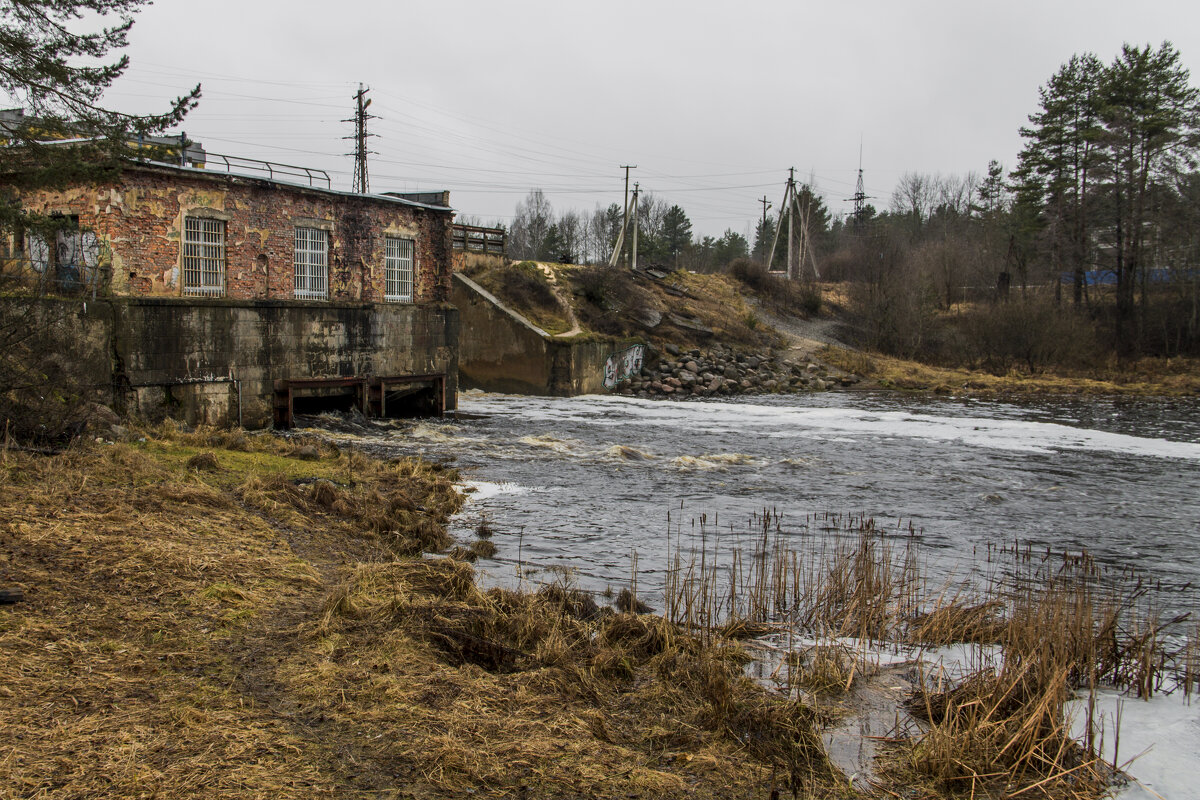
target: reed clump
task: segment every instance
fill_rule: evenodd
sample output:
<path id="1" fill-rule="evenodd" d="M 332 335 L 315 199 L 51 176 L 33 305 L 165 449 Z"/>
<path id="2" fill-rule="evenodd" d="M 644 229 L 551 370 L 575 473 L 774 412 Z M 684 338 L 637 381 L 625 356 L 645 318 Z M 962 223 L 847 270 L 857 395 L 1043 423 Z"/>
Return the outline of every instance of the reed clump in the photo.
<path id="1" fill-rule="evenodd" d="M 1005 792 L 1052 797 L 1098 797 L 1118 768 L 1102 759 L 1104 729 L 1088 702 L 1080 740 L 1074 739 L 1063 708 L 1070 699 L 1108 685 L 1142 698 L 1177 690 L 1189 696 L 1197 680 L 1197 633 L 1182 630 L 1187 614 L 1163 615 L 1157 607 L 1158 589 L 1134 570 L 1102 567 L 1087 552 L 1057 553 L 1018 544 L 988 547 L 982 562 L 969 569 L 984 580 L 947 582 L 934 589 L 919 560 L 913 526 L 881 527 L 865 516 L 820 515 L 786 531 L 775 511 L 752 515 L 745 531 L 714 529 L 703 514 L 688 533 L 676 519 L 664 593 L 667 619 L 701 637 L 771 631 L 777 667 L 770 677 L 788 697 L 802 690 L 811 698 L 845 695 L 873 671 L 872 651 L 908 646 L 918 664 L 924 651 L 954 645 L 963 660 L 954 671 L 924 674 L 906 705 L 912 719 L 906 726 L 899 718 L 885 772 L 892 784 L 922 786 L 937 795 L 999 796 Z"/>
<path id="2" fill-rule="evenodd" d="M 850 691 L 854 685 L 855 679 L 863 674 L 857 655 L 847 646 L 839 644 L 820 644 L 787 654 L 782 664 L 787 670 L 785 685 L 798 687 L 819 695 L 841 695 Z"/>

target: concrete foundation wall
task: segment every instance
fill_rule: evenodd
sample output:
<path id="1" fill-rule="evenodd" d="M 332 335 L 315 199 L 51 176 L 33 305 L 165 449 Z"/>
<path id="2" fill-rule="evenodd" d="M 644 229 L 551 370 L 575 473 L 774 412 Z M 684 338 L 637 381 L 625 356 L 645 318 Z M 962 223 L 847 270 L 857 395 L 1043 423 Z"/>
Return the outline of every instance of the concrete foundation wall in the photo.
<path id="1" fill-rule="evenodd" d="M 456 272 L 450 299 L 461 315 L 459 342 L 459 374 L 462 387 L 507 393 L 546 396 L 569 396 L 607 392 L 603 384 L 605 363 L 610 355 L 627 347 L 629 343 L 609 339 L 579 341 L 572 339 L 555 339 L 539 329 L 468 278 Z"/>
<path id="2" fill-rule="evenodd" d="M 63 362 L 73 365 L 71 372 L 115 408 L 154 421 L 168 416 L 190 423 L 263 427 L 271 425 L 274 380 L 288 379 L 446 374 L 446 408 L 456 407 L 458 312 L 448 304 L 409 305 L 346 303 L 315 304 L 281 301 L 182 300 L 161 298 L 114 298 L 71 304 L 70 314 L 79 317 L 78 338 L 61 340 Z"/>

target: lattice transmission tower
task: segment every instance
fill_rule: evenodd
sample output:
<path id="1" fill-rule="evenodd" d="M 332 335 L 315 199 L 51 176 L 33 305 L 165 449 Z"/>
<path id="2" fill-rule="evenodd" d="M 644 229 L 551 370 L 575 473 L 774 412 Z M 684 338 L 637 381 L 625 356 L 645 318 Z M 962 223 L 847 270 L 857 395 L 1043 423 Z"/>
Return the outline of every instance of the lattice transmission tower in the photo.
<path id="1" fill-rule="evenodd" d="M 875 199 L 865 194 L 862 163 L 862 145 L 860 141 L 860 155 L 856 190 L 851 199 L 853 203 L 853 219 L 856 227 L 861 225 L 865 221 L 866 209 L 866 200 Z"/>
<path id="2" fill-rule="evenodd" d="M 369 186 L 367 162 L 367 156 L 375 152 L 367 149 L 367 139 L 375 135 L 367 133 L 367 121 L 376 117 L 366 112 L 372 101 L 365 96 L 369 91 L 360 83 L 359 88 L 354 97 L 356 104 L 355 116 L 342 122 L 353 122 L 355 126 L 355 134 L 342 138 L 355 140 L 355 164 L 352 191 L 366 195 L 369 191 Z"/>

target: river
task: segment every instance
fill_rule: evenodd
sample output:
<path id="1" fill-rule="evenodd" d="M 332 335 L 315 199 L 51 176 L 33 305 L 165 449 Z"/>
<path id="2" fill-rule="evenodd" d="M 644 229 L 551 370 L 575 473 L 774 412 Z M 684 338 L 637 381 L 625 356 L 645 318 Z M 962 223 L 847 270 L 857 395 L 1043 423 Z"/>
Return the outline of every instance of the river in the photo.
<path id="1" fill-rule="evenodd" d="M 485 520 L 498 553 L 478 562 L 485 582 L 556 580 L 566 570 L 582 588 L 599 592 L 629 586 L 634 552 L 640 597 L 660 603 L 669 546 L 722 536 L 725 548 L 748 546 L 756 515 L 768 511 L 795 550 L 818 545 L 811 537 L 838 536 L 827 516 L 866 515 L 895 540 L 915 543 L 927 573 L 935 579 L 968 577 L 979 568 L 981 549 L 1017 543 L 1038 550 L 1089 551 L 1101 565 L 1120 571 L 1132 567 L 1153 580 L 1153 604 L 1166 615 L 1200 610 L 1200 400 L 1053 399 L 1022 403 L 856 392 L 746 397 L 725 401 L 655 401 L 616 397 L 534 398 L 467 392 L 461 395 L 458 416 L 435 420 L 370 423 L 320 419 L 324 431 L 385 455 L 419 455 L 456 466 L 475 493 L 452 525 L 452 532 L 466 544 Z M 1122 740 L 1154 748 L 1131 771 L 1159 795 L 1127 789 L 1121 797 L 1194 796 L 1176 766 L 1200 761 L 1200 715 L 1173 697 L 1128 707 Z M 1110 692 L 1103 705 L 1113 718 L 1123 699 Z"/>
<path id="2" fill-rule="evenodd" d="M 690 533 L 702 514 L 710 528 L 743 533 L 752 514 L 768 509 L 781 516 L 783 530 L 807 530 L 806 519 L 827 514 L 865 514 L 907 536 L 910 524 L 925 558 L 941 572 L 969 562 L 982 545 L 1020 542 L 1036 549 L 1089 550 L 1103 565 L 1137 567 L 1160 582 L 1164 606 L 1184 610 L 1198 606 L 1200 581 L 1200 402 L 1189 400 L 1055 399 L 1020 404 L 959 398 L 917 398 L 888 393 L 839 392 L 805 395 L 771 395 L 716 402 L 667 402 L 615 397 L 537 398 L 467 392 L 461 395 L 458 417 L 372 426 L 366 439 L 384 453 L 419 455 L 454 464 L 477 487 L 476 497 L 456 520 L 452 532 L 467 540 L 483 518 L 494 531 L 497 556 L 479 563 L 498 582 L 516 575 L 518 561 L 531 573 L 557 566 L 573 570 L 581 587 L 597 591 L 630 583 L 631 551 L 637 551 L 639 585 L 647 596 L 660 589 L 669 530 Z"/>

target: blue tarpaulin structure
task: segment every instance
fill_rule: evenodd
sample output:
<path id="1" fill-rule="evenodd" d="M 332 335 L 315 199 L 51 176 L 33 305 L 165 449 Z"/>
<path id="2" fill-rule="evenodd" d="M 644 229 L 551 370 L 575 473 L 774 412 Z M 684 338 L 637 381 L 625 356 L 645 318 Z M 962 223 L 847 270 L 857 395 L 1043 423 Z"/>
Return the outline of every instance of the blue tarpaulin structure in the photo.
<path id="1" fill-rule="evenodd" d="M 1089 270 L 1084 272 L 1085 284 L 1089 286 L 1115 286 L 1117 282 L 1116 271 L 1103 269 L 1101 270 Z M 1170 283 L 1173 279 L 1171 270 L 1164 268 L 1150 269 L 1147 276 L 1150 283 Z M 1074 284 L 1074 273 L 1064 271 L 1061 275 L 1061 284 Z M 1194 269 L 1183 274 L 1189 278 L 1194 278 L 1198 275 Z"/>

